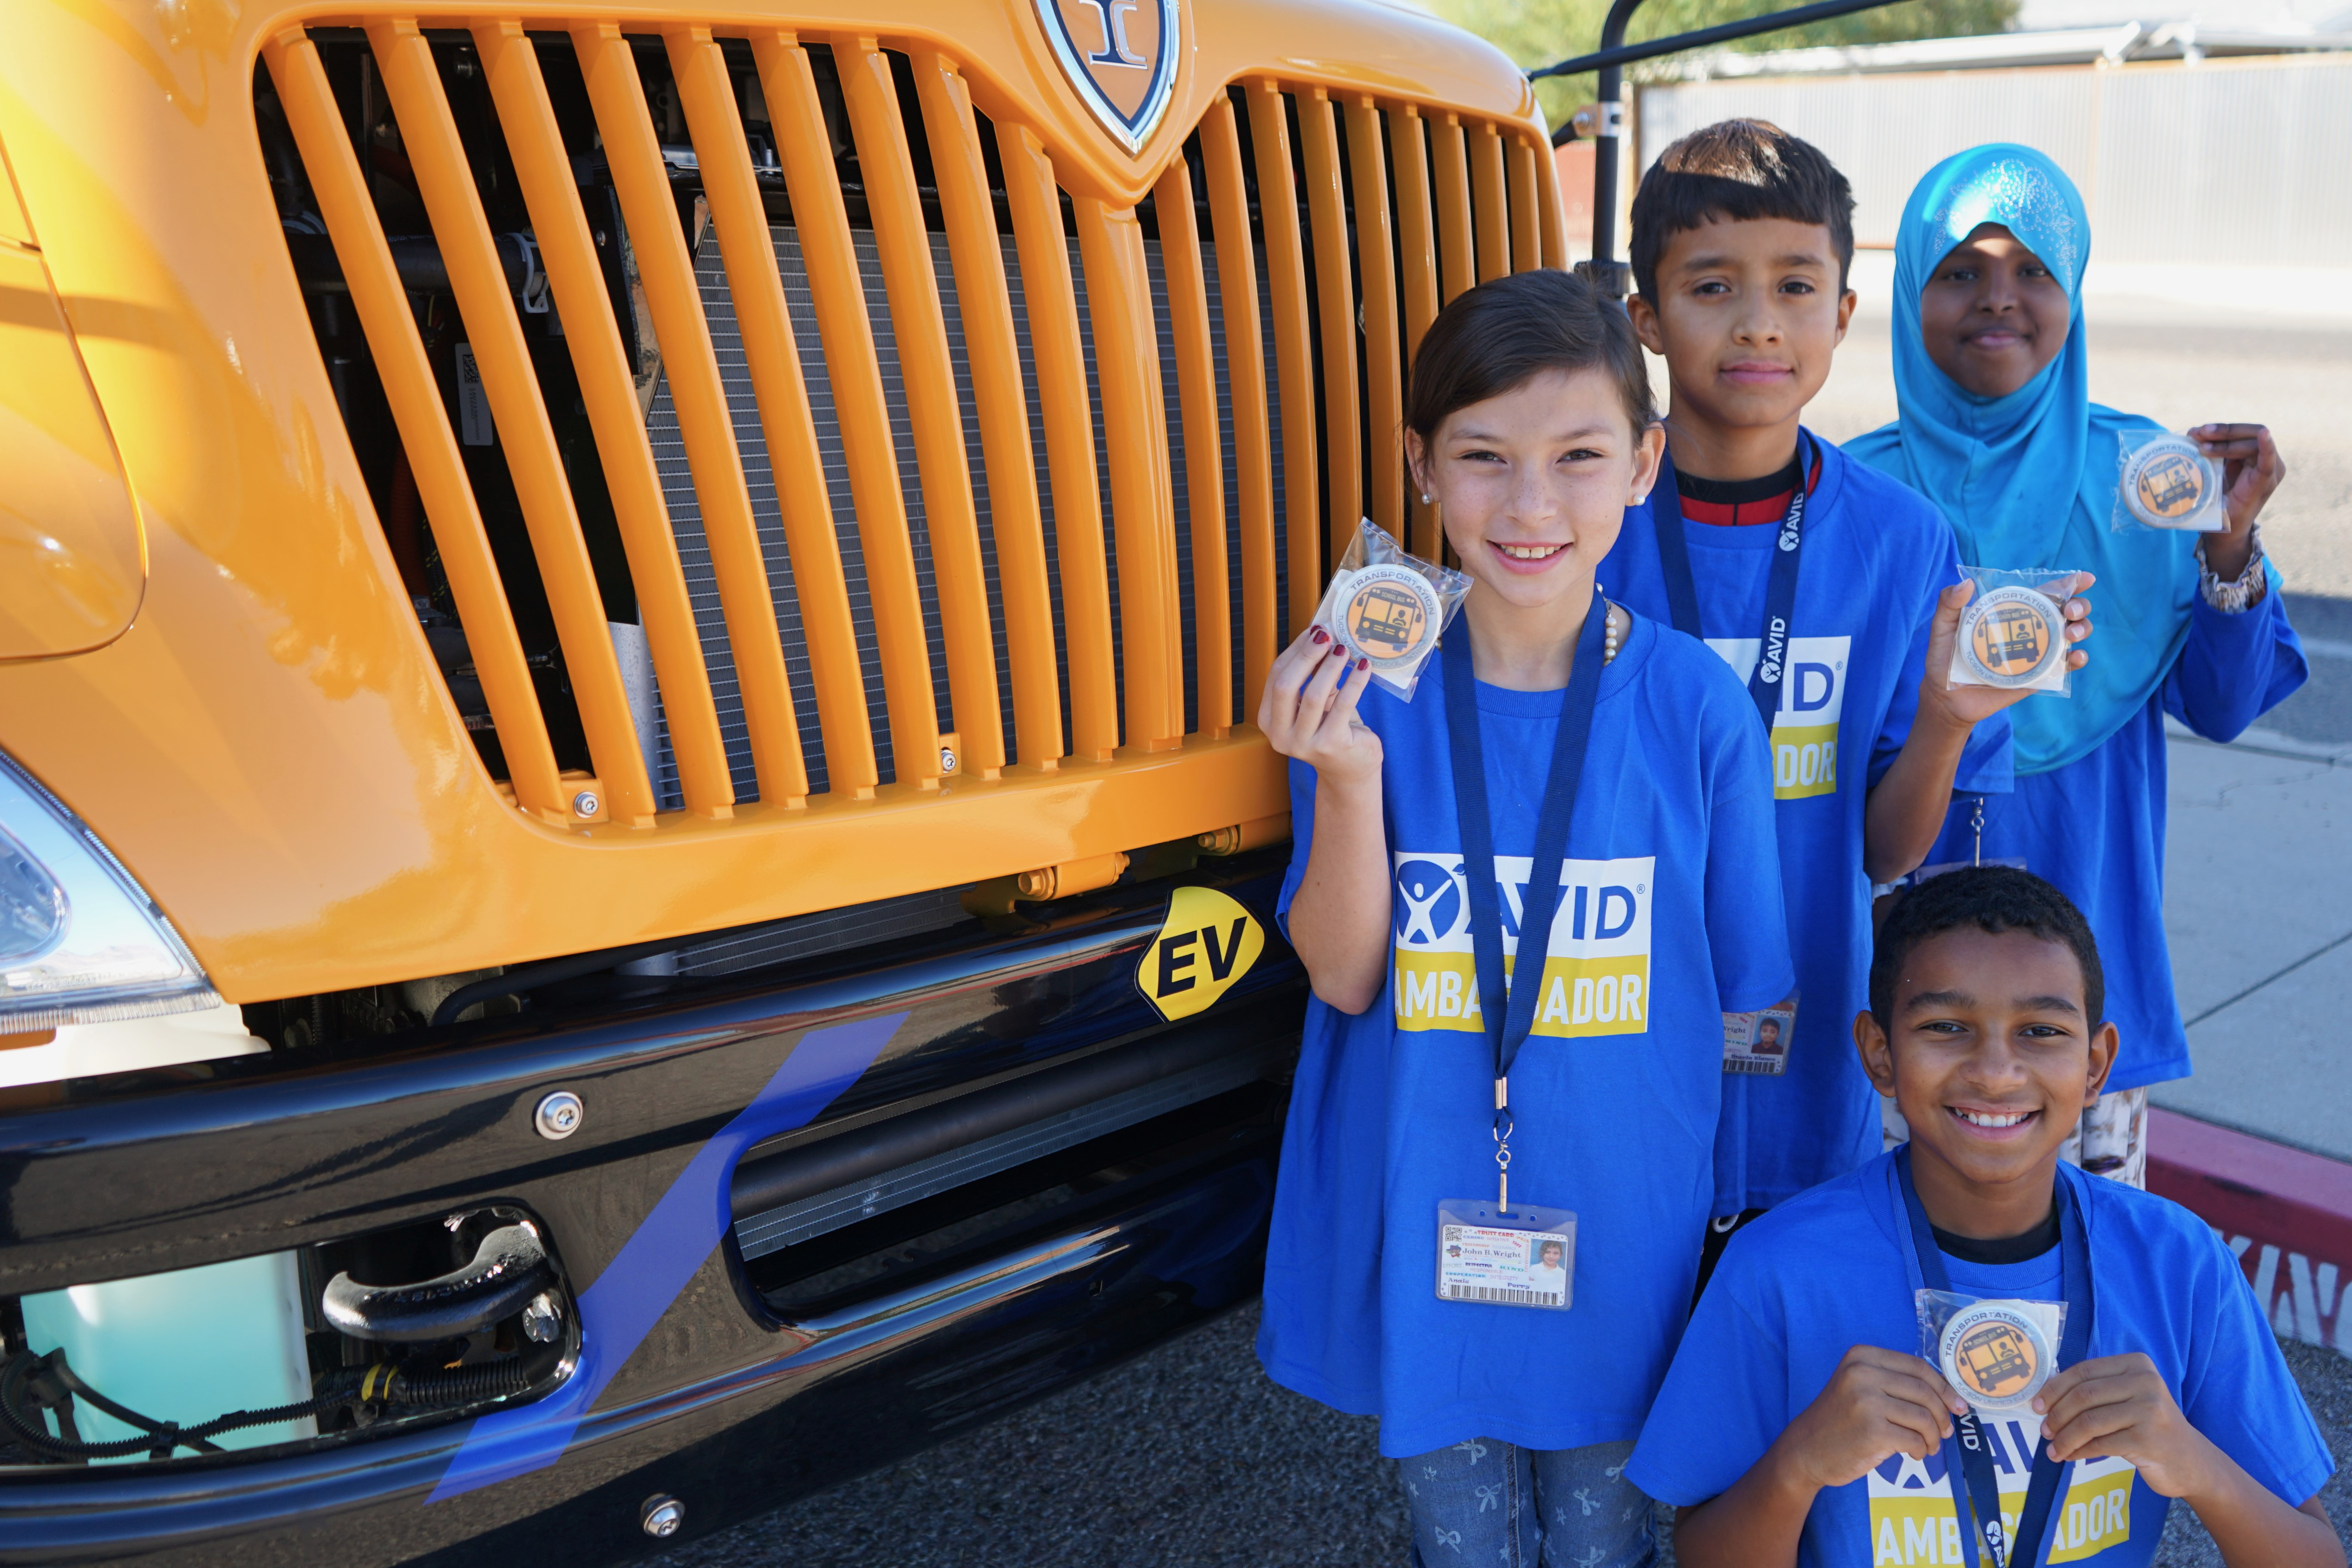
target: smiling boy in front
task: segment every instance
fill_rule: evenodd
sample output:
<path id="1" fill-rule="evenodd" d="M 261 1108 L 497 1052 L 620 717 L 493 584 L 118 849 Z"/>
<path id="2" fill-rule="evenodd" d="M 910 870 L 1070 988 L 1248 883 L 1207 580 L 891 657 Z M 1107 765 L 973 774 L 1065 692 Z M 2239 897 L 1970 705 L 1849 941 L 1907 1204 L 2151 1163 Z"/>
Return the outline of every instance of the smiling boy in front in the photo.
<path id="1" fill-rule="evenodd" d="M 1998 1496 L 2004 1558 L 2016 1568 L 2058 1559 L 2130 1568 L 2151 1562 L 2171 1498 L 2189 1501 L 2231 1568 L 2342 1568 L 2346 1559 L 2316 1493 L 2335 1468 L 2235 1258 L 2204 1223 L 2175 1204 L 2062 1165 L 2058 1152 L 2115 1061 L 2116 1031 L 2102 1020 L 2105 984 L 2088 924 L 2061 892 L 2025 872 L 1993 866 L 1948 873 L 1902 896 L 1881 931 L 1855 1037 L 1870 1080 L 1905 1113 L 1913 1142 L 1779 1208 L 1734 1238 L 1682 1344 L 1626 1472 L 1646 1493 L 1680 1506 L 1675 1545 L 1685 1568 L 1962 1563 L 1970 1495 Z M 1920 1348 L 1915 1293 L 1927 1284 L 1980 1299 L 2066 1300 L 2057 1372 L 2023 1410 L 1968 1419 L 1969 1407 Z M 1974 1469 L 1961 1445 L 1973 1436 L 1984 1444 Z"/>
<path id="2" fill-rule="evenodd" d="M 1875 1100 L 1843 1042 L 1843 1022 L 1861 1003 L 1867 960 L 1871 884 L 1890 882 L 1920 865 L 1941 826 L 1956 781 L 1974 792 L 2009 788 L 2009 721 L 1996 715 L 2027 693 L 1948 683 L 1952 642 L 1966 597 L 1951 532 L 1925 497 L 1801 429 L 1801 410 L 1823 385 L 1856 300 L 1844 282 L 1853 250 L 1849 184 L 1819 150 L 1766 122 L 1731 120 L 1671 144 L 1643 178 L 1633 207 L 1632 258 L 1639 291 L 1627 306 L 1638 335 L 1669 368 L 1668 464 L 1644 506 L 1633 508 L 1600 577 L 1621 603 L 1707 641 L 1748 685 L 1770 738 L 1783 896 L 1799 973 L 1795 1018 L 1777 1054 L 1727 1053 L 1711 1251 L 1734 1221 L 1853 1169 L 1882 1148 Z M 2089 636 L 2088 605 L 2068 605 L 2071 643 Z"/>

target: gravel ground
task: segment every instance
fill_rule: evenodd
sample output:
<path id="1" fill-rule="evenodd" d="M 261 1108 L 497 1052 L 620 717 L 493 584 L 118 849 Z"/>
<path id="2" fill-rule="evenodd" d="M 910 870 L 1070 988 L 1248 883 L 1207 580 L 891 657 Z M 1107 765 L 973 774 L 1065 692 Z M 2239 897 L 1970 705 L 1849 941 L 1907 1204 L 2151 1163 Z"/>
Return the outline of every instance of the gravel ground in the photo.
<path id="1" fill-rule="evenodd" d="M 1270 1383 L 1252 1353 L 1258 1313 L 1252 1304 L 1119 1369 L 926 1455 L 656 1559 L 660 1568 L 1358 1568 L 1406 1563 L 1405 1520 L 1391 1466 L 1378 1456 L 1374 1421 L 1341 1415 Z M 2352 1361 L 2326 1350 L 2289 1343 L 2284 1351 L 2333 1451 L 2352 1457 Z M 2187 1509 L 2173 1509 L 2156 1568 L 2220 1568 L 2220 1554 Z M 2341 1533 L 2352 1543 L 2352 1475 L 2341 1474 L 2322 1493 Z"/>

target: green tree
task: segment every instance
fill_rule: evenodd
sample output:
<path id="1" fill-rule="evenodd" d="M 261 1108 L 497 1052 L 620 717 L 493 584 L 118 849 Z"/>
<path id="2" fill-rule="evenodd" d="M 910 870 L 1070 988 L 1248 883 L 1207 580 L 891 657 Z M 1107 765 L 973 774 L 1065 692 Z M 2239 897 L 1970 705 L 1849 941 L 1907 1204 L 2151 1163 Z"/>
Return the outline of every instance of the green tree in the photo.
<path id="1" fill-rule="evenodd" d="M 1523 67 L 1537 67 L 1595 49 L 1610 0 L 1423 0 L 1433 12 L 1493 42 Z M 1875 9 L 1738 41 L 1728 47 L 1755 51 L 1833 44 L 1856 44 L 2000 32 L 2012 26 L 2020 0 L 1901 0 Z M 1801 0 L 1647 0 L 1628 28 L 1629 42 L 1656 37 L 1790 7 Z M 1596 78 L 1588 74 L 1538 83 L 1544 110 L 1553 124 L 1598 94 Z M 1674 72 L 1670 62 L 1645 62 L 1627 68 L 1628 80 L 1653 79 Z"/>

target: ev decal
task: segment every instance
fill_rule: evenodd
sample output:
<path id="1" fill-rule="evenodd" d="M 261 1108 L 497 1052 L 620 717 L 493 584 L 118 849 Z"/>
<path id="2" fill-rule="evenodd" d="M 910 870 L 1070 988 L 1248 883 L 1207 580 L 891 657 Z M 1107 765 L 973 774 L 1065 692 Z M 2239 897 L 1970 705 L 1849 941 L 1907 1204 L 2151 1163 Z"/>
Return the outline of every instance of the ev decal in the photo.
<path id="1" fill-rule="evenodd" d="M 1172 1022 L 1205 1012 L 1251 970 L 1265 947 L 1265 931 L 1246 908 L 1223 891 L 1187 885 L 1173 890 L 1165 920 L 1139 962 L 1135 976 L 1139 989 L 1163 1018 Z"/>
<path id="2" fill-rule="evenodd" d="M 1181 0 L 1034 0 L 1042 27 L 1067 78 L 1091 112 L 1130 154 L 1138 152 L 1157 127 L 1170 101 L 1180 50 Z"/>

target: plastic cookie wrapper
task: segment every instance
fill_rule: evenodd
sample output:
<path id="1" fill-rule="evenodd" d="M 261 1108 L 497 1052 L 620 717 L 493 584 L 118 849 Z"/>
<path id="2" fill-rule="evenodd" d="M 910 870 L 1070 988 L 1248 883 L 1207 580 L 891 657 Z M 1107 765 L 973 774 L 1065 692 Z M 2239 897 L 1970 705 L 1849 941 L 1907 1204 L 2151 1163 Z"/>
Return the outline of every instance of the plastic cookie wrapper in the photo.
<path id="1" fill-rule="evenodd" d="M 2114 531 L 2132 531 L 2142 528 L 2173 531 L 2215 532 L 2228 527 L 2223 464 L 2204 455 L 2191 437 L 2168 432 L 2136 430 L 2117 433 L 2117 489 L 2110 521 Z"/>
<path id="2" fill-rule="evenodd" d="M 1950 667 L 1951 683 L 2069 694 L 2071 686 L 2063 605 L 2082 574 L 2069 570 L 2003 570 L 1969 566 L 1962 573 L 1977 590 L 1963 610 Z"/>
<path id="3" fill-rule="evenodd" d="M 1439 1204 L 1435 1293 L 1440 1300 L 1566 1310 L 1572 1305 L 1577 1217 L 1573 1211 L 1528 1205 L 1503 1209 L 1491 1200 L 1447 1199 Z"/>
<path id="4" fill-rule="evenodd" d="M 1421 671 L 1471 586 L 1470 576 L 1412 556 L 1368 518 L 1360 526 L 1332 575 L 1315 620 L 1351 655 L 1364 659 L 1369 679 L 1402 700 L 1411 701 Z"/>
<path id="5" fill-rule="evenodd" d="M 1923 1357 L 1937 1365 L 1951 1386 L 1979 1412 L 2011 1412 L 2025 1409 L 2057 1371 L 2057 1348 L 2062 1342 L 2067 1307 L 2063 1301 L 1979 1298 L 1954 1292 L 1923 1289 L 1915 1292 Z"/>

